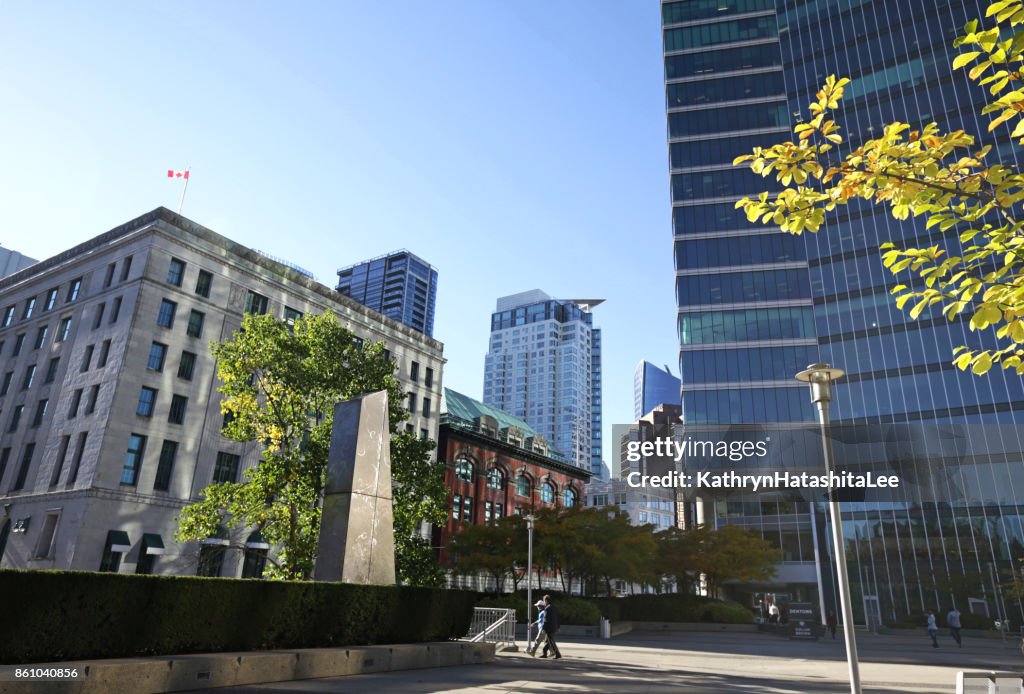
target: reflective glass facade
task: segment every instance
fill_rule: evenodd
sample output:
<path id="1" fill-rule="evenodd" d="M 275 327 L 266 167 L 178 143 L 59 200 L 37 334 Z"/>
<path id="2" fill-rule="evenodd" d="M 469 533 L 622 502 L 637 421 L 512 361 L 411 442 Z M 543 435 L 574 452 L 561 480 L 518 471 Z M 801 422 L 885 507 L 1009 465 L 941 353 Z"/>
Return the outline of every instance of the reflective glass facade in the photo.
<path id="1" fill-rule="evenodd" d="M 338 270 L 337 291 L 385 315 L 432 337 L 438 277 L 438 273 L 426 262 L 409 252 L 404 250 Z"/>
<path id="2" fill-rule="evenodd" d="M 638 420 L 657 406 L 664 403 L 678 406 L 680 400 L 681 380 L 672 375 L 668 368 L 662 369 L 647 361 L 642 361 L 636 367 L 634 373 L 634 418 Z"/>
<path id="3" fill-rule="evenodd" d="M 806 116 L 808 102 L 828 74 L 852 78 L 837 118 L 850 145 L 878 134 L 885 124 L 898 119 L 918 126 L 936 120 L 944 130 L 963 129 L 987 139 L 987 117 L 977 118 L 986 92 L 969 84 L 962 71 L 951 72 L 952 40 L 969 19 L 984 17 L 984 7 L 972 1 L 912 0 L 903 3 L 851 0 L 768 2 L 760 0 L 662 2 L 678 323 L 685 420 L 694 425 L 732 425 L 756 422 L 813 421 L 814 414 L 806 389 L 794 386 L 793 374 L 810 362 L 826 361 L 848 372 L 835 391 L 831 420 L 843 424 L 919 422 L 1020 425 L 1024 414 L 1024 383 L 1003 371 L 978 379 L 950 366 L 953 347 L 993 345 L 995 336 L 969 332 L 964 321 L 949 323 L 937 312 L 912 322 L 894 306 L 886 288 L 897 282 L 882 266 L 877 247 L 885 241 L 944 244 L 958 251 L 958 241 L 924 229 L 924 218 L 898 223 L 885 209 L 857 203 L 830 215 L 821 233 L 794 237 L 748 222 L 733 204 L 738 198 L 772 189 L 772 182 L 731 165 L 733 157 L 790 137 L 794 114 Z M 1024 621 L 1020 604 L 998 588 L 1014 576 L 1024 525 L 1016 496 L 993 491 L 1011 486 L 1024 492 L 1020 439 L 1002 441 L 1003 464 L 969 466 L 974 492 L 942 504 L 909 498 L 889 504 L 844 503 L 844 526 L 855 616 L 863 622 L 869 610 L 888 621 L 929 607 L 973 609 Z M 704 503 L 697 517 L 708 523 L 736 523 L 756 528 L 783 549 L 786 559 L 771 589 L 817 601 L 831 610 L 836 603 L 825 505 L 774 494 Z M 1021 157 L 1005 132 L 994 142 L 996 156 L 1017 164 Z M 816 538 L 821 561 L 809 572 Z"/>

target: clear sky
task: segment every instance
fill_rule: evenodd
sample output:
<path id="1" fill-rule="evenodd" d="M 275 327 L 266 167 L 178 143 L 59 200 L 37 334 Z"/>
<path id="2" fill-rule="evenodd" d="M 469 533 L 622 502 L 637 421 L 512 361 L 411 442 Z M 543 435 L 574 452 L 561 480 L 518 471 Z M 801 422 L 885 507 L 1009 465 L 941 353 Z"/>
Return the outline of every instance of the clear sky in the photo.
<path id="1" fill-rule="evenodd" d="M 0 3 L 0 134 L 0 244 L 41 260 L 159 206 L 177 209 L 180 185 L 165 178 L 167 169 L 192 168 L 184 215 L 230 238 L 299 264 L 333 287 L 337 268 L 403 247 L 431 262 L 440 272 L 435 336 L 445 343 L 445 385 L 480 399 L 490 317 L 496 297 L 538 287 L 558 297 L 605 298 L 594 319 L 603 330 L 605 458 L 609 457 L 610 426 L 632 418 L 632 371 L 641 358 L 677 369 L 672 247 L 658 3 L 654 0 L 524 0 L 350 1 L 289 3 L 181 0 L 157 3 L 99 2 Z"/>

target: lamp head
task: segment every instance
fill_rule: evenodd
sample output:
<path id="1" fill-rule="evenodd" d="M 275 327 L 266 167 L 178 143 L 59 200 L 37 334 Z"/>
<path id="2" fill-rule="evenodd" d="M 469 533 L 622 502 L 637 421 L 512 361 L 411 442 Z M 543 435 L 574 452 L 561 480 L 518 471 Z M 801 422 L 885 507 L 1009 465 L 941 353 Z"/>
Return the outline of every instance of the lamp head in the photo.
<path id="1" fill-rule="evenodd" d="M 811 388 L 811 399 L 813 403 L 823 402 L 828 403 L 831 399 L 831 391 L 830 386 L 833 381 L 845 375 L 844 371 L 823 362 L 811 365 L 794 376 L 799 381 L 808 383 Z"/>

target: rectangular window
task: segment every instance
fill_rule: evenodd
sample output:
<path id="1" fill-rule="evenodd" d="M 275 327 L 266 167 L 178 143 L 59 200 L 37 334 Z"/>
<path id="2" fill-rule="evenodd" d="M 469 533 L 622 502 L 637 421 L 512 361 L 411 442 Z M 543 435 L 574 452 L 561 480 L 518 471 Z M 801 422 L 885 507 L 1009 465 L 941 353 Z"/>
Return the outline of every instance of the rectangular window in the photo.
<path id="1" fill-rule="evenodd" d="M 76 301 L 79 296 L 82 280 L 82 278 L 77 278 L 72 280 L 69 286 L 68 293 L 66 299 L 66 303 L 70 303 Z"/>
<path id="2" fill-rule="evenodd" d="M 116 263 L 110 263 L 107 267 L 103 285 L 104 288 L 110 287 L 112 283 L 116 268 Z"/>
<path id="3" fill-rule="evenodd" d="M 187 397 L 175 394 L 172 397 L 168 418 L 168 422 L 175 424 L 183 424 L 184 422 L 188 399 Z"/>
<path id="4" fill-rule="evenodd" d="M 0 397 L 5 396 L 9 391 L 10 386 L 12 381 L 14 372 L 13 371 L 9 371 L 4 374 L 2 382 L 0 385 Z"/>
<path id="5" fill-rule="evenodd" d="M 462 509 L 462 520 L 465 522 L 472 522 L 473 509 L 472 504 L 472 498 L 467 496 L 463 498 Z"/>
<path id="6" fill-rule="evenodd" d="M 81 432 L 78 437 L 77 444 L 73 466 L 66 486 L 71 486 L 76 482 L 79 471 L 86 447 L 88 432 Z"/>
<path id="7" fill-rule="evenodd" d="M 284 317 L 285 322 L 290 325 L 294 325 L 294 322 L 303 316 L 303 313 L 290 307 L 285 306 Z"/>
<path id="8" fill-rule="evenodd" d="M 245 308 L 245 313 L 260 314 L 267 314 L 269 301 L 267 297 L 249 290 L 247 296 Z"/>
<path id="9" fill-rule="evenodd" d="M 111 339 L 106 339 L 102 344 L 100 354 L 97 365 L 98 368 L 102 368 L 106 366 L 108 359 L 110 349 L 111 345 Z"/>
<path id="10" fill-rule="evenodd" d="M 25 406 L 19 405 L 13 409 L 12 417 L 8 429 L 8 433 L 14 432 L 17 428 L 20 422 L 20 419 Z"/>
<path id="11" fill-rule="evenodd" d="M 37 334 L 34 345 L 35 350 L 41 349 L 45 342 L 48 332 L 48 326 L 44 325 L 37 330 Z"/>
<path id="12" fill-rule="evenodd" d="M 59 511 L 55 512 L 48 512 L 36 547 L 35 554 L 35 559 L 49 559 L 52 555 L 56 529 L 60 515 Z"/>
<path id="13" fill-rule="evenodd" d="M 71 399 L 68 415 L 68 419 L 74 418 L 77 416 L 83 393 L 83 389 L 80 388 L 75 390 Z"/>
<path id="14" fill-rule="evenodd" d="M 420 430 L 420 439 L 424 441 L 428 439 L 429 435 L 428 429 L 422 428 Z"/>
<path id="15" fill-rule="evenodd" d="M 417 402 L 415 393 L 411 392 L 408 395 L 408 408 L 411 414 L 414 416 L 417 410 L 416 405 Z"/>
<path id="16" fill-rule="evenodd" d="M 126 538 L 126 534 L 115 531 L 109 531 L 99 569 L 100 572 L 107 572 L 118 573 L 120 566 L 123 552 L 119 545 L 116 550 L 114 543 L 115 539 L 114 534 L 123 534 Z"/>
<path id="17" fill-rule="evenodd" d="M 419 374 L 419 362 L 413 361 L 410 368 L 410 380 L 414 383 L 418 382 Z"/>
<path id="18" fill-rule="evenodd" d="M 0 482 L 2 482 L 10 456 L 11 451 L 11 447 L 7 447 L 0 450 Z"/>
<path id="19" fill-rule="evenodd" d="M 80 372 L 83 373 L 87 372 L 90 368 L 94 351 L 94 345 L 87 345 L 84 351 L 82 362 L 80 368 Z"/>
<path id="20" fill-rule="evenodd" d="M 97 403 L 100 386 L 97 384 L 90 387 L 85 414 L 89 415 L 94 412 Z"/>
<path id="21" fill-rule="evenodd" d="M 25 333 L 20 333 L 16 336 L 12 356 L 15 357 L 19 356 L 22 350 L 24 343 L 26 335 Z"/>
<path id="22" fill-rule="evenodd" d="M 214 484 L 227 482 L 232 483 L 237 482 L 240 457 L 237 455 L 225 452 L 219 452 L 217 456 L 212 482 Z"/>
<path id="23" fill-rule="evenodd" d="M 455 494 L 453 498 L 452 509 L 452 518 L 457 521 L 460 520 L 461 514 L 461 495 Z"/>
<path id="24" fill-rule="evenodd" d="M 21 318 L 24 320 L 29 319 L 32 315 L 34 311 L 36 303 L 36 297 L 31 297 L 26 301 Z"/>
<path id="25" fill-rule="evenodd" d="M 31 462 L 34 452 L 36 444 L 34 442 L 26 444 L 19 469 L 14 484 L 10 491 L 15 491 L 23 489 L 26 483 Z"/>
<path id="26" fill-rule="evenodd" d="M 205 316 L 203 312 L 192 310 L 189 317 L 188 324 L 186 332 L 188 336 L 195 337 L 200 337 L 202 333 Z"/>
<path id="27" fill-rule="evenodd" d="M 220 577 L 222 572 L 222 567 L 225 549 L 222 545 L 203 545 L 200 550 L 197 568 L 197 576 L 208 577 Z"/>
<path id="28" fill-rule="evenodd" d="M 195 289 L 195 293 L 205 298 L 209 298 L 212 284 L 212 273 L 205 270 L 199 270 Z"/>
<path id="29" fill-rule="evenodd" d="M 181 357 L 177 374 L 179 378 L 186 380 L 192 380 L 193 376 L 196 359 L 197 354 L 187 351 L 183 351 Z"/>
<path id="30" fill-rule="evenodd" d="M 48 365 L 44 383 L 50 384 L 55 380 L 59 365 L 60 358 L 50 358 Z"/>
<path id="31" fill-rule="evenodd" d="M 67 340 L 70 334 L 72 319 L 71 316 L 61 319 L 55 342 L 62 342 Z"/>
<path id="32" fill-rule="evenodd" d="M 423 401 L 423 408 L 422 413 L 424 417 L 430 417 L 431 413 L 431 407 L 432 403 L 430 398 L 424 397 L 422 403 Z"/>
<path id="33" fill-rule="evenodd" d="M 57 456 L 55 460 L 53 471 L 51 476 L 50 485 L 52 487 L 57 485 L 64 465 L 70 444 L 71 435 L 64 435 L 62 437 Z"/>
<path id="34" fill-rule="evenodd" d="M 111 315 L 110 314 L 109 324 L 113 324 L 117 322 L 122 305 L 123 301 L 123 297 L 116 297 L 113 301 Z"/>
<path id="35" fill-rule="evenodd" d="M 424 382 L 426 387 L 430 388 L 433 387 L 434 370 L 428 367 L 425 371 L 425 377 Z"/>
<path id="36" fill-rule="evenodd" d="M 130 437 L 124 460 L 123 470 L 120 481 L 121 484 L 135 486 L 137 483 L 146 444 L 146 437 L 138 434 L 133 433 Z"/>
<path id="37" fill-rule="evenodd" d="M 247 547 L 244 552 L 242 575 L 242 579 L 261 579 L 265 571 L 267 562 L 268 549 L 257 549 Z"/>
<path id="38" fill-rule="evenodd" d="M 152 342 L 147 364 L 147 369 L 155 371 L 163 371 L 167 350 L 167 345 L 157 342 Z"/>
<path id="39" fill-rule="evenodd" d="M 162 445 L 156 476 L 154 483 L 154 490 L 161 491 L 168 491 L 178 448 L 178 443 L 171 440 L 165 440 Z"/>
<path id="40" fill-rule="evenodd" d="M 186 264 L 182 261 L 173 257 L 170 262 L 166 282 L 172 285 L 180 287 L 182 283 Z"/>
<path id="41" fill-rule="evenodd" d="M 33 384 L 36 371 L 36 366 L 31 364 L 26 370 L 22 385 L 21 390 L 28 390 Z"/>
<path id="42" fill-rule="evenodd" d="M 47 311 L 52 310 L 56 303 L 59 293 L 59 288 L 54 287 L 48 290 L 44 304 L 44 312 Z"/>
<path id="43" fill-rule="evenodd" d="M 40 426 L 45 416 L 48 409 L 48 399 L 42 399 L 38 401 L 31 427 L 36 428 Z"/>
<path id="44" fill-rule="evenodd" d="M 158 312 L 157 324 L 162 327 L 169 328 L 173 326 L 177 305 L 175 302 L 166 299 L 162 299 L 159 314 Z"/>
<path id="45" fill-rule="evenodd" d="M 136 414 L 145 417 L 151 417 L 153 413 L 158 390 L 147 387 L 142 387 L 140 393 L 137 405 Z"/>
<path id="46" fill-rule="evenodd" d="M 94 318 L 93 329 L 97 329 L 101 326 L 106 304 L 104 302 L 99 304 L 98 304 Z"/>
<path id="47" fill-rule="evenodd" d="M 4 310 L 2 325 L 0 326 L 5 328 L 10 326 L 13 320 L 15 313 L 15 305 L 8 305 Z"/>
<path id="48" fill-rule="evenodd" d="M 120 281 L 123 282 L 127 280 L 131 269 L 133 256 L 129 256 L 124 259 L 122 266 L 122 269 L 120 277 Z"/>

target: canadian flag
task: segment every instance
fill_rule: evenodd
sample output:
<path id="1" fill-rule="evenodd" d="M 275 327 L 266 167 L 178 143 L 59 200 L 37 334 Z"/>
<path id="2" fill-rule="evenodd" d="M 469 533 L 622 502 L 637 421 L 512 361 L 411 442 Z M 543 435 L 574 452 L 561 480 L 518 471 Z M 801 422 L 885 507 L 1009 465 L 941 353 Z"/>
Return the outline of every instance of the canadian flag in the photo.
<path id="1" fill-rule="evenodd" d="M 168 170 L 167 175 L 168 178 L 189 179 L 189 170 L 184 171 Z"/>

